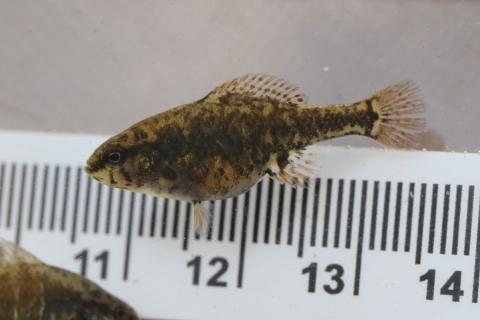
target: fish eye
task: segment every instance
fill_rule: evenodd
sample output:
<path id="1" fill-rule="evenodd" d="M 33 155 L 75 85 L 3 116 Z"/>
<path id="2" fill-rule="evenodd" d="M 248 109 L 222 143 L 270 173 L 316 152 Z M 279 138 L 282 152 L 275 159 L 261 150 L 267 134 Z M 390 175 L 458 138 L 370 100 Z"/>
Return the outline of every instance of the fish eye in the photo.
<path id="1" fill-rule="evenodd" d="M 104 153 L 103 157 L 106 164 L 111 167 L 115 167 L 119 165 L 124 160 L 124 152 L 122 149 L 118 148 L 110 148 L 112 149 L 107 149 Z"/>
<path id="2" fill-rule="evenodd" d="M 115 308 L 113 312 L 114 318 L 115 320 L 119 320 L 126 319 L 128 315 L 127 312 L 124 307 L 120 306 L 119 306 Z"/>
<path id="3" fill-rule="evenodd" d="M 120 153 L 118 152 L 113 152 L 108 155 L 109 162 L 110 161 L 112 163 L 118 163 L 120 161 L 121 157 Z"/>

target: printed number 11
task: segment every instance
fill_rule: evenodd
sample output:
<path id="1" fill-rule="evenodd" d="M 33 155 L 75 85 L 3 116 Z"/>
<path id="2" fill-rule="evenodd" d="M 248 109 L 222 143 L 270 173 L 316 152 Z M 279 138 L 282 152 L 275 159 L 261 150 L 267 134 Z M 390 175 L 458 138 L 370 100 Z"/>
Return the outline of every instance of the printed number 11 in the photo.
<path id="1" fill-rule="evenodd" d="M 101 270 L 101 277 L 102 279 L 106 279 L 107 275 L 108 259 L 109 253 L 106 249 L 106 251 L 104 251 L 99 255 L 95 257 L 95 261 L 100 261 L 102 265 Z M 81 261 L 81 266 L 80 271 L 81 275 L 86 276 L 87 270 L 88 252 L 87 248 L 75 256 L 75 259 Z"/>

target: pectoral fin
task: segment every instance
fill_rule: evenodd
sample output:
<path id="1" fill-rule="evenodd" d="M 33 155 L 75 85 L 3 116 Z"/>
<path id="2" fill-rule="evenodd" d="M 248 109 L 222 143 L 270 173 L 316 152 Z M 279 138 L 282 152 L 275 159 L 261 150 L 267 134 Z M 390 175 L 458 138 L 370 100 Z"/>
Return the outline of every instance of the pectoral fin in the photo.
<path id="1" fill-rule="evenodd" d="M 293 152 L 292 152 L 288 158 L 288 165 L 281 169 L 277 162 L 270 167 L 268 172 L 271 178 L 272 178 L 283 184 L 284 183 L 294 187 L 307 187 L 312 178 L 319 175 L 321 166 L 320 153 L 321 148 L 318 146 L 309 146 L 302 150 Z"/>

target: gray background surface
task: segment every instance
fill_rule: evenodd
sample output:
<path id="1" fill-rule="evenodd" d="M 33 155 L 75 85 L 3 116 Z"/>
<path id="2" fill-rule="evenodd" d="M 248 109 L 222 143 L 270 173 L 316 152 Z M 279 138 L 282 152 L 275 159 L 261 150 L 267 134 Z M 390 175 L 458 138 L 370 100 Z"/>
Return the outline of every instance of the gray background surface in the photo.
<path id="1" fill-rule="evenodd" d="M 211 89 L 229 79 L 251 72 L 271 73 L 299 85 L 312 104 L 321 104 L 354 102 L 403 79 L 413 79 L 421 86 L 427 107 L 428 132 L 422 146 L 430 150 L 479 151 L 480 53 L 480 2 L 476 1 L 290 1 L 117 1 L 43 1 L 0 1 L 0 129 L 112 134 L 120 132 L 135 122 L 152 115 L 205 96 Z M 346 137 L 327 142 L 335 145 L 378 146 L 374 141 L 358 137 Z"/>

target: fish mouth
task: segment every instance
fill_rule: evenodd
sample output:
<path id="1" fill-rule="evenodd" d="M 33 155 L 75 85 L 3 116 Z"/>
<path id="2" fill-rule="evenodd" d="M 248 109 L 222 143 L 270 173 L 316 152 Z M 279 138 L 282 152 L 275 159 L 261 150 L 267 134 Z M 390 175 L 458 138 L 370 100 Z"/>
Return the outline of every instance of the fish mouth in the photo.
<path id="1" fill-rule="evenodd" d="M 91 160 L 87 160 L 86 164 L 88 165 L 84 166 L 84 171 L 88 174 L 90 175 L 94 173 L 93 164 Z"/>
<path id="2" fill-rule="evenodd" d="M 84 166 L 84 170 L 88 175 L 89 173 L 89 175 L 93 173 L 93 170 L 90 166 L 86 165 L 88 166 Z"/>

